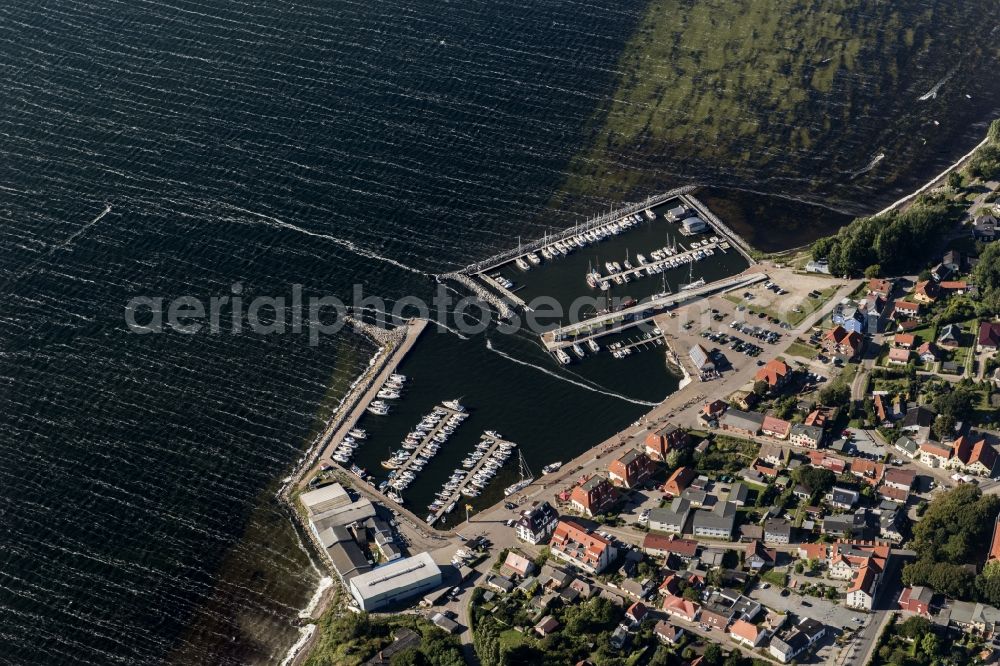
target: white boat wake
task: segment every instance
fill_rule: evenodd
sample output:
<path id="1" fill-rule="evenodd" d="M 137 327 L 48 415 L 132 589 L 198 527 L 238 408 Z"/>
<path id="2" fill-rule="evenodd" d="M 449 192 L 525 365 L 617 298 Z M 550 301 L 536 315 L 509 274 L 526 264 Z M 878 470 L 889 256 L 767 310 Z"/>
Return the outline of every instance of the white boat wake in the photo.
<path id="1" fill-rule="evenodd" d="M 919 101 L 925 101 L 936 98 L 939 90 L 958 70 L 958 65 L 956 65 L 926 93 L 918 98 Z"/>
<path id="2" fill-rule="evenodd" d="M 21 278 L 30 273 L 44 260 L 57 251 L 65 248 L 72 244 L 72 242 L 101 221 L 112 209 L 112 204 L 105 204 L 105 209 L 97 216 L 68 237 L 59 244 L 51 246 L 41 255 L 35 259 L 28 265 L 4 283 L 0 287 L 5 286 Z"/>
<path id="3" fill-rule="evenodd" d="M 360 246 L 351 241 L 324 233 L 311 231 L 268 215 L 249 210 L 230 204 L 226 204 L 228 207 L 264 221 L 271 226 L 298 232 L 310 236 L 328 240 L 343 248 L 360 256 L 390 264 L 407 271 L 430 278 L 430 274 L 379 254 L 372 250 Z"/>
<path id="4" fill-rule="evenodd" d="M 581 382 L 570 379 L 543 367 L 516 358 L 494 348 L 489 338 L 486 338 L 486 345 L 488 349 L 517 364 L 533 368 L 561 380 L 591 391 L 619 399 L 634 404 L 652 407 L 659 403 L 640 400 L 591 386 Z"/>

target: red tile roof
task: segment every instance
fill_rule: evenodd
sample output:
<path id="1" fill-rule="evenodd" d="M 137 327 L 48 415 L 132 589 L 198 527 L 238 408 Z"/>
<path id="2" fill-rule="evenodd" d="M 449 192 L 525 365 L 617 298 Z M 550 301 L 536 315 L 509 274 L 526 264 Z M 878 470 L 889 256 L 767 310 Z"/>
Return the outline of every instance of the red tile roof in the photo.
<path id="1" fill-rule="evenodd" d="M 755 381 L 765 382 L 772 388 L 778 385 L 790 375 L 791 369 L 783 360 L 773 359 L 758 370 L 755 376 Z"/>

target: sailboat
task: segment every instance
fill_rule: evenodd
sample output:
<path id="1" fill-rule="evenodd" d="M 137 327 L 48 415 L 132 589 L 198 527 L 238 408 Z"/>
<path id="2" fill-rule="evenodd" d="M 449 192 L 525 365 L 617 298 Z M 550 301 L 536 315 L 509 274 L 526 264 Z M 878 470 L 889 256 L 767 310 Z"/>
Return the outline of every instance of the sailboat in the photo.
<path id="1" fill-rule="evenodd" d="M 689 283 L 681 285 L 680 290 L 688 290 L 696 288 L 705 285 L 705 280 L 703 277 L 696 281 L 690 281 L 694 279 L 693 278 L 693 260 L 689 264 Z"/>
<path id="2" fill-rule="evenodd" d="M 530 270 L 531 266 L 526 259 L 522 254 L 521 245 L 521 239 L 518 235 L 518 255 L 519 255 L 515 261 L 516 264 L 521 270 L 526 271 Z"/>
<path id="3" fill-rule="evenodd" d="M 509 496 L 522 490 L 531 484 L 535 480 L 529 469 L 521 451 L 518 451 L 519 461 L 519 466 L 520 480 L 504 489 L 504 495 Z"/>

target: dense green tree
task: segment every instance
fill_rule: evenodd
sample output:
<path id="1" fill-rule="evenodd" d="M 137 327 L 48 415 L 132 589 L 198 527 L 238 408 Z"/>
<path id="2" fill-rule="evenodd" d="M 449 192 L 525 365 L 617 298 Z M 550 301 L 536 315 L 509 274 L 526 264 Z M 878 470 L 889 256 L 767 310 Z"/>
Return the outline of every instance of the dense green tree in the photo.
<path id="1" fill-rule="evenodd" d="M 707 666 L 721 666 L 723 659 L 723 653 L 721 647 L 715 643 L 711 643 L 706 648 L 703 654 L 703 663 Z"/>
<path id="2" fill-rule="evenodd" d="M 830 470 L 823 468 L 814 467 L 807 465 L 802 465 L 794 470 L 792 474 L 795 481 L 805 486 L 810 492 L 814 494 L 818 493 L 822 494 L 828 492 L 833 486 L 836 481 L 836 475 Z"/>

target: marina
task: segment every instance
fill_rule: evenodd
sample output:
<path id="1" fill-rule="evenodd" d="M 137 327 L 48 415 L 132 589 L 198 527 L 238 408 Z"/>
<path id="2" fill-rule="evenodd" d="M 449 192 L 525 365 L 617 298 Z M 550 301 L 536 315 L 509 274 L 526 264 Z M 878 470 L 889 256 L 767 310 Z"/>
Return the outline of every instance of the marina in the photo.
<path id="1" fill-rule="evenodd" d="M 477 497 L 494 479 L 497 473 L 518 446 L 514 443 L 503 439 L 495 432 L 489 431 L 481 436 L 481 440 L 470 454 L 478 457 L 470 469 L 457 468 L 445 483 L 434 502 L 428 507 L 431 512 L 425 520 L 430 525 L 434 525 L 443 515 L 452 511 L 467 497 Z"/>
<path id="2" fill-rule="evenodd" d="M 440 450 L 463 421 L 468 417 L 462 405 L 456 400 L 444 402 L 424 417 L 402 442 L 402 447 L 381 463 L 382 467 L 390 469 L 389 478 L 380 484 L 379 489 L 400 505 L 404 503 L 401 493 L 416 479 L 418 474 Z"/>

